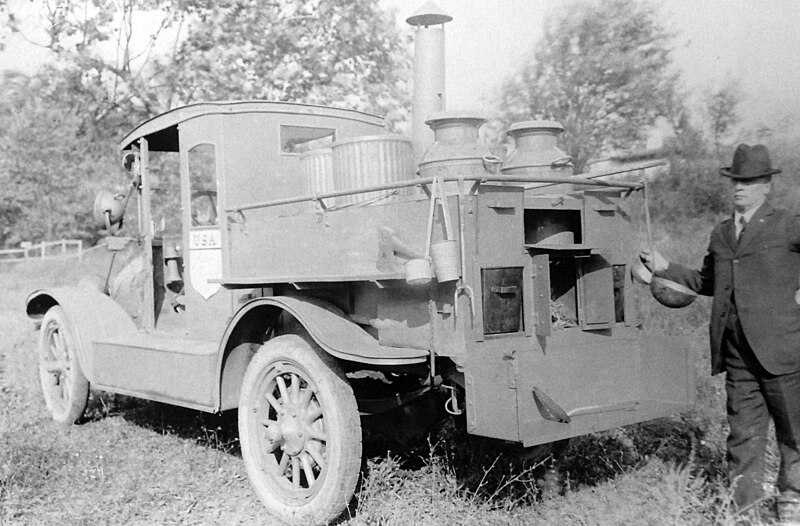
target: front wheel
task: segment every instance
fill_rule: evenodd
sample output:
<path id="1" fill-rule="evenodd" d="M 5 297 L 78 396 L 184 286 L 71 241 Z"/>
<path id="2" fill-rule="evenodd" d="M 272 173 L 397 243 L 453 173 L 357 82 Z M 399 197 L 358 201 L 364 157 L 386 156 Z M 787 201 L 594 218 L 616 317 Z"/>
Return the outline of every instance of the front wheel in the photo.
<path id="1" fill-rule="evenodd" d="M 240 397 L 238 419 L 240 442 L 247 473 L 258 496 L 270 513 L 291 524 L 322 524 L 335 519 L 346 507 L 356 486 L 361 462 L 361 434 L 360 421 L 354 394 L 341 369 L 334 359 L 317 346 L 296 335 L 283 335 L 275 338 L 264 344 L 251 361 L 244 376 Z"/>
<path id="2" fill-rule="evenodd" d="M 80 419 L 87 405 L 89 390 L 89 383 L 82 371 L 78 360 L 76 339 L 62 308 L 56 305 L 49 309 L 42 320 L 39 344 L 39 366 L 40 378 L 46 405 L 55 421 L 66 424 L 74 424 Z"/>

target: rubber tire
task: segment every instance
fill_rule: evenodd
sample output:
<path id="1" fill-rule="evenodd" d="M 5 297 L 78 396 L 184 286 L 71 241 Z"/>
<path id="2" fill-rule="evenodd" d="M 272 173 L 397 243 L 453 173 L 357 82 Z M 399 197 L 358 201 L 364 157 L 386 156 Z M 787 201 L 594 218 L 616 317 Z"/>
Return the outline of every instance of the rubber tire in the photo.
<path id="1" fill-rule="evenodd" d="M 42 320 L 39 338 L 39 365 L 40 379 L 46 406 L 53 419 L 59 423 L 71 425 L 77 423 L 82 416 L 88 402 L 89 384 L 81 368 L 77 354 L 77 345 L 75 335 L 62 308 L 56 304 L 48 310 Z M 48 371 L 47 363 L 53 361 L 52 350 L 67 355 L 61 357 L 65 367 L 58 372 Z M 58 336 L 62 336 L 60 350 Z"/>
<path id="2" fill-rule="evenodd" d="M 238 417 L 239 435 L 242 454 L 248 475 L 257 495 L 269 512 L 287 523 L 299 525 L 326 524 L 339 516 L 347 506 L 354 492 L 360 472 L 362 445 L 360 418 L 352 389 L 336 360 L 313 343 L 297 335 L 289 334 L 271 339 L 258 350 L 248 366 L 241 387 Z M 279 459 L 286 452 L 271 452 L 266 449 L 270 439 L 266 437 L 265 426 L 258 422 L 266 414 L 275 414 L 271 403 L 263 401 L 270 390 L 271 379 L 287 373 L 298 374 L 307 386 L 313 386 L 314 400 L 322 414 L 326 436 L 324 452 L 325 471 L 320 471 L 316 481 L 303 490 L 290 489 L 288 472 L 280 474 Z"/>

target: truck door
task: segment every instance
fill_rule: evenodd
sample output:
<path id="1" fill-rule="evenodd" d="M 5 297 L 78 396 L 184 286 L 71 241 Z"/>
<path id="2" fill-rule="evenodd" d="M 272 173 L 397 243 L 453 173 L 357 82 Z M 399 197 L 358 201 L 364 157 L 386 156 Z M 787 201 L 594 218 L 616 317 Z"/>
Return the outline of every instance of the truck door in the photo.
<path id="1" fill-rule="evenodd" d="M 183 217 L 184 231 L 184 306 L 189 336 L 193 339 L 218 339 L 231 312 L 229 292 L 213 281 L 222 277 L 222 238 L 219 214 L 218 167 L 218 149 L 215 143 L 208 141 L 194 143 L 186 150 L 182 149 L 182 168 L 185 172 L 184 213 Z"/>

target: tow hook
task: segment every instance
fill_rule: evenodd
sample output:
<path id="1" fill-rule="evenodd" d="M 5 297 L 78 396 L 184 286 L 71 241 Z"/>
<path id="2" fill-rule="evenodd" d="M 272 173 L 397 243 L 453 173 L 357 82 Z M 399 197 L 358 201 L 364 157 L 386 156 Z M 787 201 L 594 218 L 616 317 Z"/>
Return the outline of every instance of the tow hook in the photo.
<path id="1" fill-rule="evenodd" d="M 457 391 L 455 387 L 447 385 L 442 385 L 441 387 L 449 391 L 450 393 L 448 400 L 446 400 L 444 405 L 447 412 L 452 415 L 457 416 L 462 414 L 463 410 L 460 409 L 458 400 Z"/>

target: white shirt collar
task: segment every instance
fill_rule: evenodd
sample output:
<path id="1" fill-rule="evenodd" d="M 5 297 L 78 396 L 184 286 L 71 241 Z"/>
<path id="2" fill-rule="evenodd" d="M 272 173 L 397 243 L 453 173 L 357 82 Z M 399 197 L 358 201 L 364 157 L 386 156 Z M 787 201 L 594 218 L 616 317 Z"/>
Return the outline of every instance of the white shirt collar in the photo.
<path id="1" fill-rule="evenodd" d="M 746 223 L 749 223 L 755 213 L 761 206 L 754 208 L 745 213 L 741 213 L 737 212 L 734 213 L 734 223 L 739 229 L 740 221 L 740 217 L 744 217 Z"/>
<path id="2" fill-rule="evenodd" d="M 746 224 L 749 224 L 752 218 L 755 213 L 763 204 L 758 207 L 754 208 L 745 213 L 734 212 L 734 219 L 733 217 L 736 238 L 738 239 L 742 231 L 743 226 L 741 223 L 741 218 L 744 218 Z"/>

